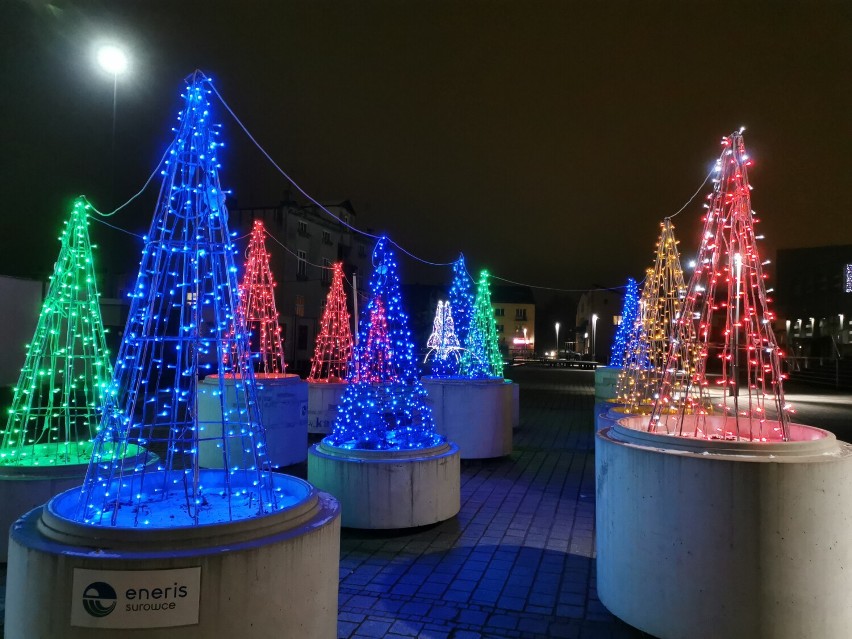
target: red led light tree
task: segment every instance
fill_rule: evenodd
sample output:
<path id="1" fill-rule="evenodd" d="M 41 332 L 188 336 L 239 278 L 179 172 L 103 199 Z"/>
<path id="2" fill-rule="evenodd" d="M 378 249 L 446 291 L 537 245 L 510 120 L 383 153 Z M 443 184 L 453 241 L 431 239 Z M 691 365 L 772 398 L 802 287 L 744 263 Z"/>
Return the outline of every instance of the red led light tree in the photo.
<path id="1" fill-rule="evenodd" d="M 333 274 L 331 287 L 326 300 L 326 305 L 322 316 L 320 333 L 317 338 L 308 382 L 342 382 L 346 380 L 349 363 L 352 353 L 352 333 L 350 323 L 350 317 L 346 304 L 346 298 L 343 286 L 343 264 L 339 262 L 333 265 Z"/>
<path id="2" fill-rule="evenodd" d="M 718 176 L 709 201 L 697 262 L 676 327 L 665 370 L 649 425 L 649 431 L 698 437 L 757 441 L 789 439 L 788 415 L 782 388 L 781 355 L 772 328 L 775 316 L 770 309 L 763 266 L 758 249 L 754 226 L 758 221 L 752 212 L 747 168 L 752 164 L 746 152 L 741 131 L 723 139 L 723 152 L 717 163 Z M 685 372 L 677 362 L 690 362 L 692 349 L 698 356 L 694 370 Z"/>
<path id="3" fill-rule="evenodd" d="M 251 235 L 243 280 L 240 287 L 240 298 L 236 316 L 244 321 L 250 334 L 250 348 L 251 356 L 256 371 L 267 376 L 284 374 L 286 366 L 284 358 L 282 338 L 274 296 L 275 283 L 269 264 L 270 257 L 265 245 L 265 228 L 261 220 L 255 220 Z"/>

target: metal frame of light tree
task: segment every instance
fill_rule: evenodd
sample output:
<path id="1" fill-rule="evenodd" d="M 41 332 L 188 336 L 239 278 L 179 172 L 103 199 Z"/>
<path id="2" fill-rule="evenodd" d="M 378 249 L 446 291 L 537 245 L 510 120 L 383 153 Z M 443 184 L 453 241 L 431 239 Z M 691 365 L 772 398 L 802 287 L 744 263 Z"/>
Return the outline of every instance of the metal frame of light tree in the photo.
<path id="1" fill-rule="evenodd" d="M 669 353 L 657 400 L 649 424 L 649 431 L 681 435 L 761 441 L 774 434 L 767 429 L 775 429 L 775 438 L 789 440 L 789 408 L 784 399 L 781 354 L 773 332 L 774 314 L 769 308 L 763 265 L 758 250 L 754 226 L 758 221 L 752 212 L 748 168 L 752 163 L 746 152 L 741 130 L 723 138 L 723 152 L 717 163 L 718 176 L 707 206 L 700 249 Z M 732 417 L 734 426 L 720 434 L 706 428 L 710 413 Z M 695 370 L 687 375 L 677 368 L 677 359 L 687 361 L 691 347 L 697 354 Z M 707 370 L 711 360 L 718 370 L 713 380 Z M 695 414 L 685 429 L 685 415 Z"/>
<path id="2" fill-rule="evenodd" d="M 609 367 L 619 367 L 623 365 L 629 343 L 635 334 L 636 324 L 639 317 L 639 292 L 637 282 L 632 278 L 628 278 L 623 303 L 621 321 L 615 335 L 611 349 Z"/>
<path id="3" fill-rule="evenodd" d="M 376 244 L 373 254 L 374 269 L 369 283 L 370 299 L 360 321 L 360 338 L 355 350 L 355 358 L 331 433 L 323 442 L 336 447 L 361 450 L 399 450 L 429 448 L 444 440 L 435 431 L 431 411 L 425 402 L 426 391 L 420 380 L 413 344 L 408 326 L 408 318 L 402 307 L 397 262 L 389 240 L 383 236 Z"/>
<path id="4" fill-rule="evenodd" d="M 687 289 L 671 220 L 667 217 L 661 224 L 661 232 L 656 245 L 654 265 L 647 270 L 639 304 L 640 314 L 634 336 L 626 350 L 623 366 L 617 382 L 617 396 L 619 401 L 624 404 L 628 413 L 646 413 L 651 410 L 663 376 L 675 324 L 680 316 Z M 686 375 L 694 372 L 695 358 L 693 350 L 682 351 L 678 349 L 674 352 L 676 368 Z M 688 356 L 686 360 L 679 359 L 684 352 Z"/>
<path id="5" fill-rule="evenodd" d="M 236 247 L 228 230 L 225 193 L 220 186 L 217 131 L 210 119 L 210 80 L 197 70 L 188 80 L 175 137 L 168 151 L 162 187 L 142 256 L 124 334 L 93 455 L 74 519 L 91 525 L 127 527 L 177 527 L 218 523 L 269 514 L 283 507 L 271 477 L 249 354 L 248 332 L 237 318 Z M 222 414 L 214 424 L 199 421 L 197 405 L 199 374 L 217 373 Z M 223 468 L 215 470 L 199 468 L 199 447 L 207 442 L 222 448 Z M 120 452 L 137 443 L 147 447 L 131 464 L 124 463 L 111 451 L 115 446 Z M 226 377 L 234 387 L 236 408 L 225 399 Z M 152 466 L 153 452 L 160 456 L 159 463 Z"/>
<path id="6" fill-rule="evenodd" d="M 500 352 L 493 308 L 491 302 L 489 279 L 489 274 L 487 270 L 481 270 L 469 330 L 459 369 L 460 376 L 478 379 L 493 377 L 503 378 L 503 359 Z"/>
<path id="7" fill-rule="evenodd" d="M 37 323 L 13 397 L 0 448 L 0 466 L 52 466 L 88 463 L 91 452 L 89 442 L 97 433 L 103 397 L 109 384 L 111 369 L 100 308 L 93 259 L 93 250 L 88 231 L 88 211 L 90 207 L 81 196 L 75 201 L 60 237 L 61 247 Z"/>
<path id="8" fill-rule="evenodd" d="M 333 265 L 332 281 L 321 320 L 321 328 L 316 340 L 314 355 L 308 380 L 312 382 L 342 382 L 346 380 L 352 355 L 353 341 L 349 314 L 346 303 L 346 297 L 343 285 L 343 262 L 338 262 Z"/>
<path id="9" fill-rule="evenodd" d="M 455 332 L 454 321 L 450 302 L 439 300 L 437 304 L 435 316 L 433 322 L 433 328 L 426 345 L 429 350 L 424 360 L 424 364 L 431 356 L 432 363 L 431 367 L 433 375 L 437 377 L 451 377 L 457 373 L 460 357 L 461 347 L 459 339 Z"/>
<path id="10" fill-rule="evenodd" d="M 256 372 L 267 377 L 283 375 L 286 371 L 281 331 L 275 299 L 275 290 L 276 284 L 270 268 L 270 257 L 265 244 L 266 230 L 262 220 L 255 220 L 252 228 L 242 282 L 239 289 L 240 296 L 237 311 L 237 317 L 241 318 L 250 334 L 250 349 L 252 364 Z M 231 332 L 237 329 L 234 325 Z"/>

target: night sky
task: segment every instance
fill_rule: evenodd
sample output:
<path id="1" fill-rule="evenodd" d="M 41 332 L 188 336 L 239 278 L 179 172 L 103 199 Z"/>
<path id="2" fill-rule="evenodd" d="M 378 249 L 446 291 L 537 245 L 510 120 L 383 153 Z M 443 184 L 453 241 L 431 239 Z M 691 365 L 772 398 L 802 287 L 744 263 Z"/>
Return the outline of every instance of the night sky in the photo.
<path id="1" fill-rule="evenodd" d="M 650 265 L 661 218 L 678 210 L 698 188 L 718 155 L 720 137 L 745 124 L 745 141 L 756 163 L 750 174 L 754 207 L 762 219 L 768 257 L 777 248 L 852 243 L 852 4 L 839 2 L 751 2 L 745 8 L 724 2 L 577 2 L 429 1 L 167 2 L 56 2 L 5 0 L 0 21 L 3 89 L 0 96 L 0 190 L 0 274 L 37 277 L 49 275 L 59 247 L 56 239 L 72 197 L 83 192 L 103 211 L 125 200 L 141 187 L 163 152 L 177 117 L 182 79 L 198 67 L 206 72 L 256 138 L 305 189 L 324 202 L 352 201 L 361 226 L 379 230 L 426 259 L 445 263 L 464 250 L 472 270 L 486 266 L 499 276 L 524 283 L 568 289 L 621 285 Z M 277 204 L 289 188 L 217 103 L 216 119 L 224 125 L 223 180 L 241 206 Z M 90 233 L 103 249 L 99 259 L 113 271 L 134 271 L 141 246 L 136 239 L 94 223 Z M 98 41 L 125 43 L 131 54 L 130 73 L 119 79 L 115 152 L 111 148 L 113 80 L 93 63 Z M 140 234 L 148 230 L 158 183 L 109 222 Z M 685 257 L 696 251 L 705 189 L 674 221 Z M 450 271 L 408 262 L 402 264 L 404 280 L 447 282 Z"/>

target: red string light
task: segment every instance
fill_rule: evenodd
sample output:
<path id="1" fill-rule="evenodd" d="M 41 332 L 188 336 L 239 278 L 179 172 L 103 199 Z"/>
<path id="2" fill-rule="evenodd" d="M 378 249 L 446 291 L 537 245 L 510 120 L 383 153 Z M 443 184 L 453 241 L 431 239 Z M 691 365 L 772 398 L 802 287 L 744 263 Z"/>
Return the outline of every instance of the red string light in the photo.
<path id="1" fill-rule="evenodd" d="M 317 339 L 310 373 L 308 380 L 314 382 L 338 382 L 345 381 L 352 352 L 352 333 L 350 323 L 350 317 L 346 304 L 346 298 L 343 286 L 343 273 L 342 262 L 333 264 L 333 274 L 331 287 L 326 300 L 326 304 L 321 321 L 321 329 Z"/>

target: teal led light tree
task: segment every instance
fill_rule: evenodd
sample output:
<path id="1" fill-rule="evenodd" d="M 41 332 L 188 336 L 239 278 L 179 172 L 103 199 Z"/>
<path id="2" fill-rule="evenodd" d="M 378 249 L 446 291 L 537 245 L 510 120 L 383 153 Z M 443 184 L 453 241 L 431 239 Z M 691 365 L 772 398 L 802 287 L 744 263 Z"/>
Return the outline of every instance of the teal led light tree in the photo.
<path id="1" fill-rule="evenodd" d="M 613 342 L 609 364 L 610 367 L 621 367 L 624 361 L 625 353 L 631 338 L 638 339 L 636 334 L 639 315 L 639 294 L 637 282 L 632 278 L 628 278 L 623 304 L 621 320 Z"/>
<path id="2" fill-rule="evenodd" d="M 461 376 L 476 379 L 492 377 L 503 378 L 503 360 L 499 348 L 494 312 L 491 303 L 489 276 L 487 270 L 481 270 L 467 338 L 464 343 L 465 349 L 461 359 L 459 372 Z"/>
<path id="3" fill-rule="evenodd" d="M 459 339 L 455 331 L 453 315 L 450 302 L 439 300 L 437 305 L 432 332 L 427 341 L 428 352 L 424 361 L 431 361 L 432 374 L 437 377 L 449 377 L 457 374 L 461 348 Z"/>
<path id="4" fill-rule="evenodd" d="M 429 448 L 441 443 L 443 439 L 435 433 L 431 412 L 425 404 L 425 389 L 420 381 L 407 316 L 402 307 L 396 259 L 389 240 L 382 236 L 373 252 L 374 270 L 369 283 L 371 297 L 360 321 L 360 338 L 354 362 L 331 434 L 323 442 L 340 448 L 369 450 L 391 450 Z"/>
<path id="5" fill-rule="evenodd" d="M 268 469 L 265 434 L 260 421 L 253 372 L 249 357 L 249 337 L 243 319 L 238 317 L 236 247 L 228 228 L 224 193 L 219 182 L 218 131 L 211 121 L 209 97 L 212 84 L 200 71 L 189 77 L 175 137 L 167 154 L 159 200 L 144 247 L 125 330 L 91 463 L 73 518 L 88 525 L 126 527 L 178 527 L 227 522 L 273 513 L 286 504 Z M 234 385 L 238 399 L 233 406 L 224 401 L 215 425 L 199 419 L 196 401 L 200 376 L 216 374 L 223 395 L 226 379 Z M 199 463 L 199 447 L 212 440 L 221 450 L 221 470 L 203 469 Z M 133 465 L 121 464 L 117 454 L 137 444 L 159 455 L 161 462 L 151 466 L 148 452 L 140 452 Z"/>
<path id="6" fill-rule="evenodd" d="M 60 238 L 61 246 L 33 338 L 27 348 L 26 359 L 14 392 L 0 448 L 0 466 L 61 466 L 88 463 L 91 455 L 91 439 L 96 435 L 104 393 L 109 383 L 111 370 L 102 321 L 87 219 L 89 207 L 82 196 L 75 201 Z"/>

